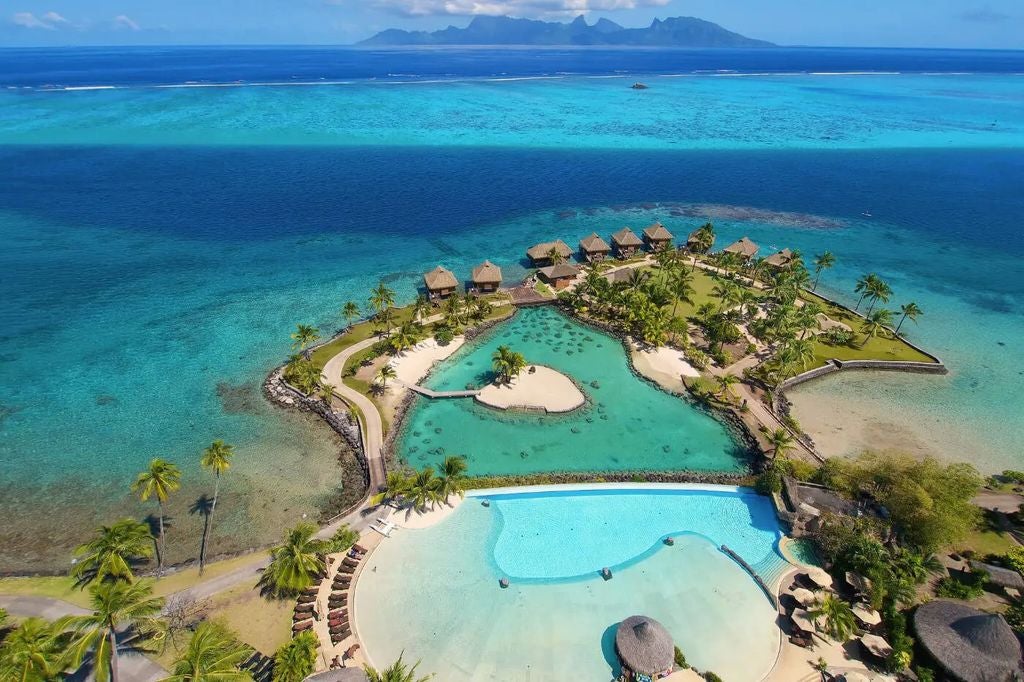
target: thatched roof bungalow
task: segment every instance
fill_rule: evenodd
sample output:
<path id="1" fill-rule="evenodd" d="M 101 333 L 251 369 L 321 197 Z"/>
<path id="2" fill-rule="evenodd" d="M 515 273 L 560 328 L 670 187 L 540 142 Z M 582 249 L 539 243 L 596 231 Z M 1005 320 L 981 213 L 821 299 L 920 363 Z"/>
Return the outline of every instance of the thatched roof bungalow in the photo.
<path id="1" fill-rule="evenodd" d="M 593 233 L 579 242 L 580 253 L 584 260 L 592 263 L 602 261 L 611 253 L 611 246 L 595 233 Z"/>
<path id="2" fill-rule="evenodd" d="M 674 643 L 666 629 L 657 621 L 645 616 L 631 616 L 620 623 L 616 632 L 615 642 L 616 650 L 623 666 L 635 674 L 647 675 L 655 679 L 671 674 L 674 664 Z"/>
<path id="3" fill-rule="evenodd" d="M 500 267 L 492 263 L 487 259 L 483 263 L 472 269 L 471 279 L 473 287 L 482 292 L 491 292 L 495 291 L 500 287 L 502 280 L 502 273 Z"/>
<path id="4" fill-rule="evenodd" d="M 665 228 L 660 222 L 656 222 L 643 230 L 643 238 L 649 249 L 653 251 L 672 247 L 674 235 Z"/>
<path id="5" fill-rule="evenodd" d="M 561 290 L 568 286 L 579 274 L 580 268 L 574 265 L 562 263 L 539 269 L 538 273 L 542 279 L 548 283 L 556 290 Z"/>
<path id="6" fill-rule="evenodd" d="M 562 259 L 567 259 L 571 256 L 572 251 L 568 245 L 562 240 L 549 241 L 537 244 L 527 250 L 527 255 L 533 266 L 549 265 L 553 264 L 551 255 L 553 251 L 559 255 Z"/>
<path id="7" fill-rule="evenodd" d="M 920 644 L 950 677 L 961 682 L 982 682 L 1019 679 L 1021 672 L 1021 646 L 1015 634 L 1002 616 L 983 612 L 957 601 L 939 599 L 920 605 L 913 617 L 913 623 Z"/>
<path id="8" fill-rule="evenodd" d="M 724 248 L 723 253 L 733 253 L 745 260 L 749 260 L 755 257 L 759 250 L 759 247 L 747 237 L 746 236 Z"/>
<path id="9" fill-rule="evenodd" d="M 627 226 L 612 235 L 612 245 L 618 257 L 624 259 L 632 257 L 643 245 L 643 241 Z"/>
<path id="10" fill-rule="evenodd" d="M 458 286 L 458 282 L 452 272 L 439 265 L 435 269 L 425 274 L 424 279 L 425 287 L 430 298 L 443 298 L 455 292 Z"/>
<path id="11" fill-rule="evenodd" d="M 768 266 L 777 269 L 783 269 L 788 267 L 793 264 L 795 260 L 793 252 L 789 248 L 785 248 L 764 259 L 764 263 Z"/>

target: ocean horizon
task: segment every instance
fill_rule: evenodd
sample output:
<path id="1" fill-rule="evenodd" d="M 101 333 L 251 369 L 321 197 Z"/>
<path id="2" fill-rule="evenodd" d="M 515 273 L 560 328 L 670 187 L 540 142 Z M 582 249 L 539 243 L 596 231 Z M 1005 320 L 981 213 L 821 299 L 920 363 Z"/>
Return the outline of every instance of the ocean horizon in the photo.
<path id="1" fill-rule="evenodd" d="M 461 276 L 488 257 L 510 278 L 524 275 L 523 253 L 530 244 L 663 222 L 678 238 L 708 219 L 716 224 L 718 248 L 746 234 L 767 250 L 795 247 L 807 256 L 831 249 L 839 262 L 821 278 L 820 291 L 852 305 L 855 279 L 869 270 L 886 278 L 895 292 L 889 308 L 914 300 L 926 314 L 904 328 L 910 340 L 941 356 L 951 371 L 948 378 L 864 373 L 828 378 L 793 391 L 797 417 L 820 443 L 851 450 L 869 446 L 968 461 L 985 473 L 1023 467 L 1024 399 L 1019 392 L 1024 339 L 1024 51 L 794 49 L 755 51 L 388 50 L 224 48 L 0 48 L 0 364 L 0 572 L 67 568 L 71 548 L 99 524 L 152 511 L 130 499 L 128 484 L 151 457 L 164 455 L 185 469 L 185 490 L 172 502 L 168 547 L 173 562 L 194 557 L 199 519 L 187 509 L 210 485 L 198 465 L 199 453 L 216 437 L 234 443 L 238 456 L 226 481 L 213 554 L 266 545 L 288 524 L 312 515 L 339 486 L 339 440 L 318 421 L 269 406 L 259 390 L 266 373 L 287 358 L 296 323 L 316 324 L 325 336 L 344 325 L 339 309 L 348 300 L 363 301 L 381 278 L 409 302 L 424 272 L 441 263 Z"/>

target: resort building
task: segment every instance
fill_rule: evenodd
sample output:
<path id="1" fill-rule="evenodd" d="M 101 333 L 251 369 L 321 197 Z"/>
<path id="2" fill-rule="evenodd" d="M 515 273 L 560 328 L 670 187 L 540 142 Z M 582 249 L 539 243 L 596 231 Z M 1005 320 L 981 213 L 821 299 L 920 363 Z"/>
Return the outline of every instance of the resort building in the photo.
<path id="1" fill-rule="evenodd" d="M 455 292 L 458 286 L 458 282 L 452 272 L 439 265 L 433 270 L 424 275 L 424 279 L 425 287 L 428 293 L 428 297 L 432 299 L 446 297 Z"/>
<path id="2" fill-rule="evenodd" d="M 785 269 L 791 266 L 795 261 L 793 252 L 789 248 L 785 248 L 780 251 L 764 259 L 764 263 L 768 266 L 777 269 Z"/>
<path id="3" fill-rule="evenodd" d="M 920 606 L 913 615 L 913 622 L 919 643 L 950 678 L 963 682 L 986 682 L 992 680 L 1016 680 L 1021 678 L 1021 645 L 1013 631 L 1002 616 L 983 612 L 957 601 L 937 599 Z"/>
<path id="4" fill-rule="evenodd" d="M 753 259 L 759 251 L 759 247 L 747 237 L 745 236 L 726 247 L 723 251 L 725 253 L 732 253 L 737 255 L 746 262 Z"/>
<path id="5" fill-rule="evenodd" d="M 672 248 L 674 237 L 660 222 L 656 222 L 643 230 L 643 239 L 647 246 L 651 251 L 655 251 L 667 248 Z"/>
<path id="6" fill-rule="evenodd" d="M 487 293 L 497 291 L 501 284 L 502 280 L 502 273 L 500 268 L 486 259 L 482 264 L 473 269 L 471 279 L 473 287 L 478 291 Z"/>
<path id="7" fill-rule="evenodd" d="M 527 256 L 534 267 L 546 265 L 554 265 L 552 255 L 555 254 L 562 260 L 567 260 L 572 254 L 570 247 L 561 240 L 554 240 L 556 241 L 540 243 L 527 250 Z"/>
<path id="8" fill-rule="evenodd" d="M 690 233 L 687 238 L 686 245 L 687 250 L 693 253 L 700 253 L 704 250 L 699 236 L 701 232 L 702 228 L 698 228 Z"/>
<path id="9" fill-rule="evenodd" d="M 599 262 L 608 257 L 611 251 L 611 246 L 595 233 L 593 233 L 580 241 L 579 245 L 580 253 L 583 259 L 591 263 Z"/>
<path id="10" fill-rule="evenodd" d="M 643 242 L 629 227 L 626 227 L 612 235 L 612 245 L 617 256 L 621 259 L 627 259 L 635 255 L 638 250 L 643 246 Z"/>
<path id="11" fill-rule="evenodd" d="M 563 263 L 542 268 L 538 271 L 541 278 L 552 286 L 556 291 L 566 288 L 578 276 L 580 269 L 576 266 Z"/>

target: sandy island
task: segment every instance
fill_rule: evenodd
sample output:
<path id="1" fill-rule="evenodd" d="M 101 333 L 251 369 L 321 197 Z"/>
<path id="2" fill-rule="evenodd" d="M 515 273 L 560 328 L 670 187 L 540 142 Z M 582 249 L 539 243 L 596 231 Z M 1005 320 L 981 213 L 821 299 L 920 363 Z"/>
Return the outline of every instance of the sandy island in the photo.
<path id="1" fill-rule="evenodd" d="M 564 413 L 581 407 L 585 402 L 585 396 L 570 378 L 550 368 L 539 365 L 530 365 L 508 384 L 488 384 L 475 399 L 483 404 L 500 409 L 518 408 L 523 409 L 542 409 L 550 413 Z"/>

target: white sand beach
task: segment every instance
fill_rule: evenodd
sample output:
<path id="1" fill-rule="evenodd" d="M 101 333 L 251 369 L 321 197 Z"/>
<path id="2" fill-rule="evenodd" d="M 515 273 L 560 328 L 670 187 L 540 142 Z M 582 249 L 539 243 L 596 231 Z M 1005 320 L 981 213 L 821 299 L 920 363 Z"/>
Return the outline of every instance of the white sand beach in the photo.
<path id="1" fill-rule="evenodd" d="M 415 384 L 428 374 L 434 364 L 451 356 L 465 343 L 465 337 L 457 336 L 446 346 L 439 345 L 434 338 L 429 338 L 419 343 L 414 347 L 393 358 L 389 362 L 395 370 L 397 375 L 397 381 L 403 384 Z"/>
<path id="2" fill-rule="evenodd" d="M 512 380 L 511 384 L 488 384 L 475 399 L 482 403 L 500 409 L 518 408 L 533 409 L 543 409 L 551 413 L 569 412 L 585 404 L 585 396 L 570 378 L 550 368 L 539 365 L 531 365 Z"/>
<path id="3" fill-rule="evenodd" d="M 640 346 L 634 343 L 631 352 L 634 368 L 644 376 L 654 381 L 664 388 L 674 391 L 681 391 L 685 390 L 682 377 L 693 378 L 700 376 L 700 372 L 687 362 L 680 350 L 665 346 L 655 349 Z"/>

